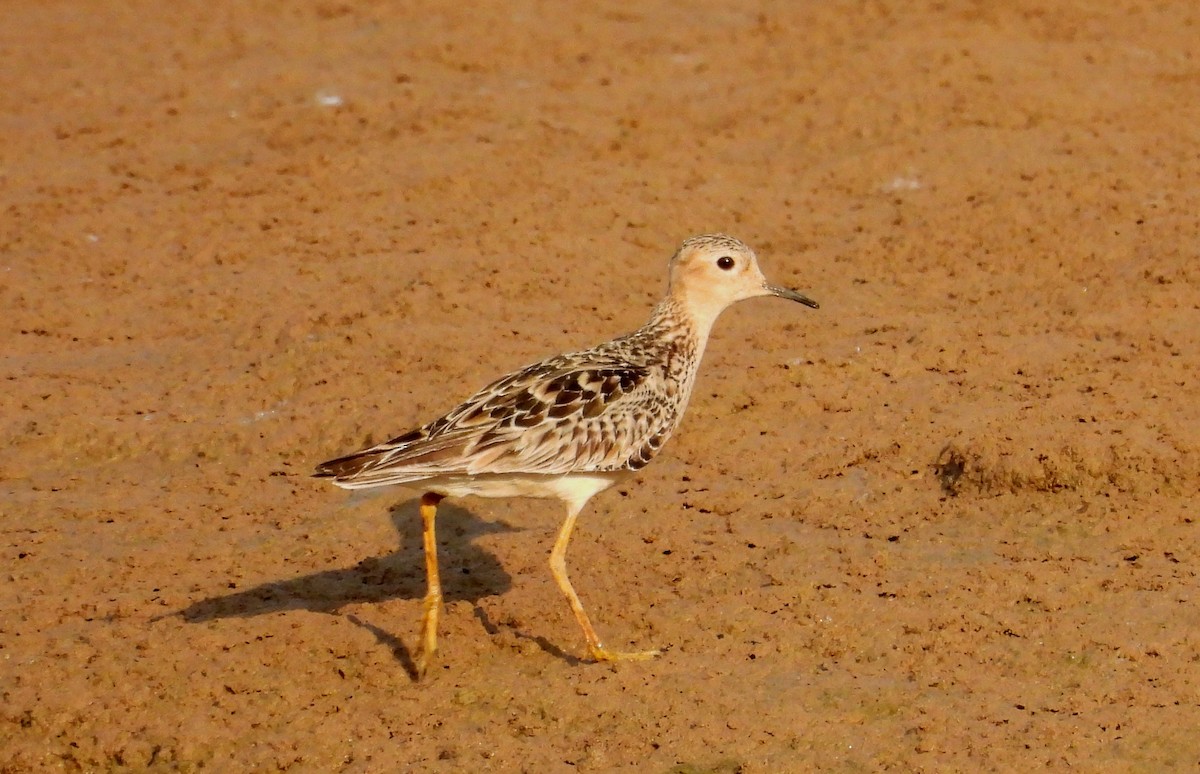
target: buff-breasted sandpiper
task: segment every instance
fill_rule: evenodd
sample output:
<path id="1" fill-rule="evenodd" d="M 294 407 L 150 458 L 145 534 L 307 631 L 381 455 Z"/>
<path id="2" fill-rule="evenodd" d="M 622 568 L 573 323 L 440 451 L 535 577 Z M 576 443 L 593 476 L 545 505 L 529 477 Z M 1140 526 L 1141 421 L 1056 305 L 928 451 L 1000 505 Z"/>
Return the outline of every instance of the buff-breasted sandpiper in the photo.
<path id="1" fill-rule="evenodd" d="M 578 514 L 590 498 L 650 462 L 675 430 L 685 411 L 712 325 L 721 312 L 735 302 L 759 296 L 775 296 L 818 308 L 818 303 L 798 292 L 769 284 L 758 267 L 755 253 L 744 243 L 723 234 L 697 236 L 684 241 L 670 261 L 668 291 L 643 328 L 584 351 L 554 356 L 498 379 L 441 418 L 388 441 L 319 465 L 315 474 L 349 490 L 402 484 L 423 491 L 420 503 L 427 577 L 420 650 L 416 663 L 418 677 L 426 673 L 437 647 L 437 624 L 442 602 L 435 540 L 435 516 L 438 503 L 446 496 L 519 497 L 555 498 L 565 503 L 567 513 L 550 555 L 550 569 L 584 633 L 590 657 L 598 661 L 650 658 L 659 651 L 619 652 L 604 647 L 566 573 L 566 551 Z"/>

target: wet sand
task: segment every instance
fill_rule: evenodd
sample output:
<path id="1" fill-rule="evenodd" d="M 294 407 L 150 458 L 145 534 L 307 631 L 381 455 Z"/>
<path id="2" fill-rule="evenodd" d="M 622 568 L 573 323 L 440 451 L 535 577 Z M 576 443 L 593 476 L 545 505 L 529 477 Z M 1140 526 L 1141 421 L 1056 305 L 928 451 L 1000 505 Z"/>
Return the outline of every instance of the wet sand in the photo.
<path id="1" fill-rule="evenodd" d="M 0 326 L 0 531 L 0 770 L 596 771 L 696 772 L 1189 769 L 1200 761 L 1200 615 L 1196 374 L 1200 360 L 1199 14 L 1193 3 L 1005 4 L 771 3 L 762 12 L 723 2 L 566 5 L 520 2 L 454 10 L 441 5 L 216 3 L 13 3 L 0 34 Z M 568 556 L 573 579 L 609 646 L 666 649 L 657 661 L 613 666 L 585 662 L 582 638 L 545 565 L 562 508 L 544 501 L 447 500 L 440 537 L 447 598 L 439 664 L 424 684 L 410 678 L 424 580 L 414 491 L 351 495 L 307 476 L 317 462 L 428 421 L 497 375 L 557 351 L 584 347 L 639 326 L 665 287 L 666 259 L 685 236 L 723 230 L 754 245 L 771 280 L 810 292 L 821 311 L 761 299 L 735 306 L 717 323 L 687 419 L 660 457 L 627 484 L 592 500 Z"/>

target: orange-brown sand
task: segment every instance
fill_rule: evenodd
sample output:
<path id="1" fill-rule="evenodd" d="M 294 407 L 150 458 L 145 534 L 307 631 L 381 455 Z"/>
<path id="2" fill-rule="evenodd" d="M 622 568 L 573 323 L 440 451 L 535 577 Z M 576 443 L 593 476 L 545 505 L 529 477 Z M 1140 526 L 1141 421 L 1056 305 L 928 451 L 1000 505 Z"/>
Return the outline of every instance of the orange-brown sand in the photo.
<path id="1" fill-rule="evenodd" d="M 1200 371 L 1200 14 L 1194 2 L 692 3 L 179 3 L 9 2 L 0 34 L 0 568 L 0 771 L 642 771 L 646 772 L 1184 770 L 1200 762 L 1200 540 L 1197 376 Z M 423 684 L 409 677 L 424 580 L 414 491 L 353 496 L 307 477 L 315 463 L 425 422 L 506 370 L 636 328 L 664 289 L 666 259 L 685 236 L 723 230 L 753 244 L 769 277 L 819 299 L 819 313 L 761 300 L 736 306 L 718 322 L 685 424 L 654 465 L 590 503 L 571 546 L 571 576 L 611 647 L 667 650 L 654 662 L 607 666 L 582 661 L 582 638 L 545 565 L 562 507 L 541 501 L 447 500 L 439 524 L 447 601 L 439 663 Z"/>

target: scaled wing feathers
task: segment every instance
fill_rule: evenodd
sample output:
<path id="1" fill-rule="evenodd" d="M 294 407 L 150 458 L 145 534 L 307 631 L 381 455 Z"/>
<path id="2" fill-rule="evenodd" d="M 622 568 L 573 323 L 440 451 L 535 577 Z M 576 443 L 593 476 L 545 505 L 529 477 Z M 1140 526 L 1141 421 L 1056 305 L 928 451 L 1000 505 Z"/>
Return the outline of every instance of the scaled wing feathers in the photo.
<path id="1" fill-rule="evenodd" d="M 377 486 L 410 482 L 437 476 L 488 473 L 524 473 L 547 474 L 640 469 L 655 454 L 673 428 L 673 419 L 655 408 L 654 391 L 647 382 L 652 378 L 651 367 L 631 363 L 622 358 L 594 353 L 589 357 L 564 355 L 535 364 L 490 384 L 447 415 L 419 429 L 364 450 L 320 465 L 317 474 L 360 486 Z"/>

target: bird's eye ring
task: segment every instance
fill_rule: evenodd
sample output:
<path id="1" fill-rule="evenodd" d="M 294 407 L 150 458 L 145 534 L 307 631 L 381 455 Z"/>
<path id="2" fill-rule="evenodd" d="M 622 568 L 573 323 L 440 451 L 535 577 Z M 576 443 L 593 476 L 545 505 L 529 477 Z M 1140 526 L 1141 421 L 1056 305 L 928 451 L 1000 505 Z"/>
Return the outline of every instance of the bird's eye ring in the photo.
<path id="1" fill-rule="evenodd" d="M 733 268 L 735 264 L 735 262 L 733 258 L 729 256 L 721 256 L 717 261 L 717 266 L 723 270 L 729 270 Z"/>

